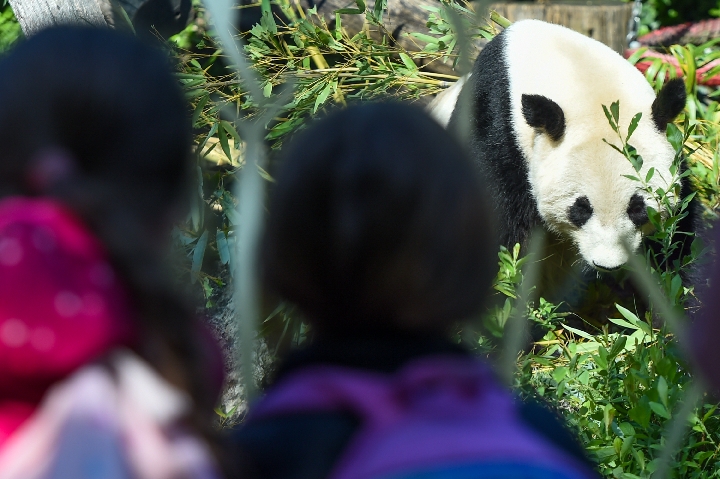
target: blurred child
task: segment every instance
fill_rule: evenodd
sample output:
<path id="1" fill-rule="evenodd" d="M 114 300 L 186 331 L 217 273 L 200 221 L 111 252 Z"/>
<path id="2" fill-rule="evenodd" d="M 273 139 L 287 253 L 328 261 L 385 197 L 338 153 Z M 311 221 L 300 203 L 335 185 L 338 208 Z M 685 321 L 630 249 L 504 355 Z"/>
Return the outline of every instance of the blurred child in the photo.
<path id="1" fill-rule="evenodd" d="M 720 285 L 720 262 L 718 258 L 717 249 L 720 244 L 720 224 L 716 223 L 712 229 L 708 229 L 706 235 L 702 239 L 711 246 L 713 253 L 711 261 L 699 268 L 695 290 L 702 304 L 697 313 L 692 314 L 689 332 L 686 344 L 682 345 L 706 382 L 709 389 L 717 399 L 720 395 L 720 349 L 717 344 L 720 339 L 720 322 L 719 318 L 720 306 L 720 296 L 717 292 Z"/>
<path id="2" fill-rule="evenodd" d="M 591 467 L 559 421 L 541 406 L 518 404 L 486 365 L 449 337 L 452 330 L 480 310 L 496 270 L 496 237 L 486 191 L 477 171 L 452 136 L 415 107 L 390 104 L 367 104 L 347 109 L 315 123 L 286 148 L 271 203 L 263 245 L 262 270 L 267 289 L 297 304 L 311 322 L 314 338 L 309 346 L 285 358 L 275 383 L 234 437 L 236 446 L 260 478 L 330 478 L 343 479 L 390 478 L 595 478 Z"/>
<path id="3" fill-rule="evenodd" d="M 200 433 L 210 425 L 220 377 L 210 368 L 215 350 L 200 330 L 191 309 L 180 300 L 167 264 L 171 228 L 188 207 L 193 163 L 190 156 L 191 133 L 185 103 L 165 55 L 133 39 L 108 30 L 63 27 L 43 31 L 18 46 L 0 62 L 0 234 L 0 478 L 108 478 L 163 479 L 217 477 L 216 466 Z"/>

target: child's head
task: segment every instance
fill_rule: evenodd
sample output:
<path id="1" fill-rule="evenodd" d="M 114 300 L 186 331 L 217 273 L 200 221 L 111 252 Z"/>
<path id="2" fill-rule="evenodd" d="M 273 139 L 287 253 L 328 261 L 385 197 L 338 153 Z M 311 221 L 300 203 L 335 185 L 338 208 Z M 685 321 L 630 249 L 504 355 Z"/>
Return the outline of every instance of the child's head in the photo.
<path id="1" fill-rule="evenodd" d="M 5 145 L 0 155 L 0 192 L 1 196 L 14 195 L 58 196 L 91 214 L 102 209 L 113 209 L 119 201 L 123 203 L 122 209 L 133 212 L 135 226 L 152 230 L 157 224 L 165 225 L 176 218 L 178 201 L 187 193 L 191 168 L 190 153 L 190 127 L 185 104 L 177 82 L 173 79 L 169 60 L 166 55 L 131 38 L 108 30 L 71 27 L 61 27 L 43 31 L 15 48 L 0 64 L 0 140 Z"/>
<path id="2" fill-rule="evenodd" d="M 263 242 L 263 276 L 268 289 L 298 304 L 320 331 L 333 334 L 385 330 L 426 333 L 444 332 L 450 324 L 476 313 L 486 296 L 495 268 L 496 237 L 491 212 L 479 174 L 453 137 L 416 107 L 406 105 L 377 103 L 351 107 L 314 123 L 286 147 L 270 207 L 270 216 Z"/>
<path id="3" fill-rule="evenodd" d="M 200 397 L 207 374 L 197 369 L 203 366 L 197 359 L 202 347 L 197 343 L 193 312 L 180 299 L 166 263 L 172 223 L 181 218 L 189 204 L 191 177 L 194 165 L 191 155 L 191 131 L 186 104 L 166 54 L 131 37 L 110 30 L 75 27 L 60 27 L 43 31 L 22 43 L 0 62 L 0 141 L 4 146 L 0 152 L 0 198 L 15 196 L 45 198 L 69 208 L 101 242 L 115 271 L 127 290 L 138 326 L 138 350 L 170 380 Z"/>

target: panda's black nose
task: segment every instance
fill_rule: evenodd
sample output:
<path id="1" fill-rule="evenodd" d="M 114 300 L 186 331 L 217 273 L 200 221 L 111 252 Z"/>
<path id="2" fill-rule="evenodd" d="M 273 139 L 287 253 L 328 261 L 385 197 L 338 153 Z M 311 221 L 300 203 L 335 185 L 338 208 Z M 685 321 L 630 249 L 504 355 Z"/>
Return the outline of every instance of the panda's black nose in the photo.
<path id="1" fill-rule="evenodd" d="M 622 265 L 620 265 L 612 267 L 608 267 L 600 265 L 597 263 L 593 262 L 593 266 L 600 271 L 609 272 L 615 271 L 620 269 Z"/>

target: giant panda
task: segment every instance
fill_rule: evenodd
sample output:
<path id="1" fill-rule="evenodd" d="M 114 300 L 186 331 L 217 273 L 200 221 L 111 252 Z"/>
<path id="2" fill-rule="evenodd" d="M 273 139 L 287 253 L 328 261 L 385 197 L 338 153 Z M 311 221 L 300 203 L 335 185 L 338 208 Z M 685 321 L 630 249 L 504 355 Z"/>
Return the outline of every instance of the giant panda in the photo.
<path id="1" fill-rule="evenodd" d="M 525 20 L 514 23 L 488 43 L 475 62 L 471 76 L 454 87 L 430 106 L 431 114 L 451 129 L 461 129 L 469 121 L 469 146 L 471 154 L 486 177 L 498 214 L 501 243 L 510 248 L 516 243 L 526 246 L 532 229 L 542 226 L 573 254 L 562 253 L 568 266 L 581 263 L 588 270 L 605 272 L 619 269 L 629 260 L 626 245 L 637 251 L 648 228 L 647 204 L 664 211 L 636 182 L 623 176 L 637 174 L 628 160 L 605 143 L 603 139 L 620 144 L 603 113 L 602 105 L 620 101 L 620 131 L 626 133 L 632 116 L 641 111 L 642 117 L 630 141 L 644 160 L 640 174 L 644 177 L 649 168 L 656 168 L 650 186 L 668 189 L 675 153 L 666 137 L 666 126 L 683 110 L 686 100 L 684 83 L 681 79 L 668 80 L 657 96 L 643 75 L 617 53 L 603 44 L 564 27 L 536 20 Z M 459 102 L 470 107 L 468 115 L 462 113 Z"/>

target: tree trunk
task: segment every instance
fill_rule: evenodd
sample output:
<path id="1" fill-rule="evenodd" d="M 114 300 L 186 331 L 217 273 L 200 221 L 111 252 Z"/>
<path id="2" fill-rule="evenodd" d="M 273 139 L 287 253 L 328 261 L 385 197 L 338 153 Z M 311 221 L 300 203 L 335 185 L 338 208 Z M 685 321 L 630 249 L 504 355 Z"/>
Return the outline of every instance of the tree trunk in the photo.
<path id="1" fill-rule="evenodd" d="M 96 0 L 8 0 L 25 36 L 30 36 L 51 25 L 66 24 L 76 24 L 106 27 L 107 22 L 102 10 Z"/>
<path id="2" fill-rule="evenodd" d="M 127 19 L 132 21 L 138 36 L 149 37 L 157 34 L 166 38 L 183 29 L 187 24 L 191 9 L 191 0 L 9 0 L 12 9 L 16 16 L 25 35 L 30 36 L 46 27 L 62 24 L 76 24 L 103 27 L 108 26 L 119 29 L 130 29 Z"/>
<path id="3" fill-rule="evenodd" d="M 524 2 L 505 2 L 492 4 L 491 8 L 503 16 L 514 22 L 523 19 L 539 19 L 565 26 L 608 45 L 616 51 L 622 54 L 627 47 L 627 34 L 632 11 L 632 3 L 623 3 L 616 0 L 597 0 L 567 1 L 557 0 L 544 3 Z"/>

